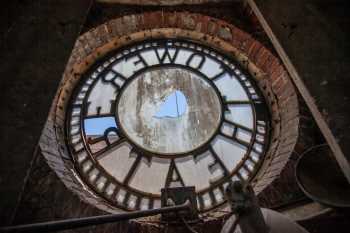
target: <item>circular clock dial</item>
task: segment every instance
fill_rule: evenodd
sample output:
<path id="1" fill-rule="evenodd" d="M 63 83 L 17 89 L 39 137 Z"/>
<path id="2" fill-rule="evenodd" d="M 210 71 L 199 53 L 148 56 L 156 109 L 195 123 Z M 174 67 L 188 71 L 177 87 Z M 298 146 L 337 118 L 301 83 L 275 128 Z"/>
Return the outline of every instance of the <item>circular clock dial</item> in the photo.
<path id="1" fill-rule="evenodd" d="M 182 68 L 174 68 L 162 67 L 144 72 L 136 76 L 122 92 L 117 105 L 117 116 L 119 120 L 120 126 L 125 134 L 131 141 L 143 149 L 161 155 L 177 155 L 192 151 L 204 144 L 212 137 L 220 124 L 221 116 L 221 105 L 219 97 L 211 84 L 193 72 Z"/>
<path id="2" fill-rule="evenodd" d="M 253 81 L 236 63 L 214 50 L 193 42 L 173 39 L 164 39 L 138 43 L 114 52 L 97 63 L 82 79 L 71 100 L 67 131 L 68 142 L 71 153 L 81 178 L 96 192 L 118 208 L 126 210 L 148 209 L 160 207 L 160 190 L 165 187 L 196 186 L 199 211 L 207 211 L 224 203 L 224 188 L 233 180 L 250 180 L 257 170 L 265 152 L 268 141 L 268 112 L 262 96 Z"/>

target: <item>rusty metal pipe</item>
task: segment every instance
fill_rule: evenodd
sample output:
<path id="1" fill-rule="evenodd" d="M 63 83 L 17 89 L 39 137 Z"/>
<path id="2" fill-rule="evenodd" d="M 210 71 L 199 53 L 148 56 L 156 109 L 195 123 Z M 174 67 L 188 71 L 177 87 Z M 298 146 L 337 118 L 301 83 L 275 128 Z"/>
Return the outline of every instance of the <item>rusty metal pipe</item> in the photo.
<path id="1" fill-rule="evenodd" d="M 46 222 L 30 224 L 14 226 L 4 227 L 0 228 L 0 233 L 9 233 L 20 232 L 33 233 L 59 231 L 63 230 L 79 228 L 93 225 L 97 225 L 116 222 L 121 221 L 138 218 L 142 217 L 151 216 L 164 213 L 172 212 L 185 211 L 183 210 L 191 211 L 191 206 L 188 202 L 184 204 L 168 207 L 163 207 L 163 208 L 147 210 L 131 212 L 130 213 L 114 214 L 88 217 L 63 220 Z"/>

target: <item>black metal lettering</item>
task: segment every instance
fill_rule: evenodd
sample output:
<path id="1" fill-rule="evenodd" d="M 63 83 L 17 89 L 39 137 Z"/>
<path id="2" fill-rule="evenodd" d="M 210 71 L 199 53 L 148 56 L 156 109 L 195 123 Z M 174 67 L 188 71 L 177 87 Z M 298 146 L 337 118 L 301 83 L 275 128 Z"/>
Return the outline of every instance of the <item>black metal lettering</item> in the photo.
<path id="1" fill-rule="evenodd" d="M 198 69 L 202 68 L 203 64 L 204 64 L 205 60 L 206 59 L 204 55 L 199 53 L 192 53 L 188 59 L 186 63 L 186 65 L 196 69 Z M 192 65 L 191 64 L 191 63 L 195 57 L 196 56 L 200 57 L 201 60 L 200 61 L 197 65 L 198 66 Z"/>
<path id="2" fill-rule="evenodd" d="M 141 63 L 146 67 L 148 67 L 148 65 L 144 58 L 138 53 L 136 53 L 136 55 L 139 60 L 134 61 L 134 64 L 135 66 L 139 64 L 140 63 Z"/>
<path id="3" fill-rule="evenodd" d="M 159 53 L 159 49 L 155 49 L 156 55 L 160 64 L 164 64 L 167 57 L 169 61 L 169 63 L 174 63 L 177 57 L 179 50 L 178 48 L 171 48 L 175 50 L 172 56 L 171 54 L 168 47 L 166 47 L 164 48 L 164 52 L 161 56 Z"/>
<path id="4" fill-rule="evenodd" d="M 220 68 L 222 68 L 222 71 L 212 77 L 211 80 L 213 80 L 213 81 L 221 77 L 226 73 L 228 73 L 228 71 L 221 65 L 220 64 Z"/>
<path id="5" fill-rule="evenodd" d="M 127 78 L 118 72 L 114 70 L 109 70 L 102 75 L 102 79 L 101 79 L 103 83 L 109 83 L 113 85 L 117 90 L 120 90 L 121 86 L 120 86 L 116 83 L 116 79 L 121 78 L 122 80 L 126 80 Z M 108 79 L 107 80 L 107 76 L 111 73 L 113 74 L 113 77 Z"/>
<path id="6" fill-rule="evenodd" d="M 169 169 L 166 180 L 165 187 L 166 188 L 167 188 L 171 187 L 173 183 L 179 183 L 183 186 L 185 186 L 182 178 L 179 172 L 174 160 L 172 159 L 170 164 Z"/>

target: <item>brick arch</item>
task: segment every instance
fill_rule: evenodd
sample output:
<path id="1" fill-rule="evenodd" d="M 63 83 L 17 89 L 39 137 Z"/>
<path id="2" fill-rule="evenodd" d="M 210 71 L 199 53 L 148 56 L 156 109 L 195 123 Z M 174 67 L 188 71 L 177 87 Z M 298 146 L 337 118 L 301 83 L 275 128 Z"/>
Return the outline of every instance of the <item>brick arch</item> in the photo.
<path id="1" fill-rule="evenodd" d="M 112 50 L 122 47 L 131 43 L 149 38 L 184 38 L 194 40 L 212 47 L 233 58 L 254 77 L 261 89 L 269 106 L 272 119 L 272 135 L 269 149 L 261 168 L 252 182 L 256 193 L 263 195 L 264 191 L 276 181 L 288 162 L 298 139 L 299 112 L 298 99 L 290 78 L 278 59 L 260 43 L 246 33 L 236 27 L 221 20 L 203 15 L 184 12 L 164 12 L 160 11 L 126 16 L 109 21 L 81 35 L 77 41 L 67 65 L 58 91 L 53 103 L 47 123 L 40 141 L 41 150 L 48 162 L 68 188 L 72 190 L 84 200 L 93 205 L 108 212 L 119 212 L 103 199 L 95 195 L 80 179 L 76 173 L 65 143 L 65 121 L 66 107 L 73 89 L 85 71 L 97 60 Z"/>

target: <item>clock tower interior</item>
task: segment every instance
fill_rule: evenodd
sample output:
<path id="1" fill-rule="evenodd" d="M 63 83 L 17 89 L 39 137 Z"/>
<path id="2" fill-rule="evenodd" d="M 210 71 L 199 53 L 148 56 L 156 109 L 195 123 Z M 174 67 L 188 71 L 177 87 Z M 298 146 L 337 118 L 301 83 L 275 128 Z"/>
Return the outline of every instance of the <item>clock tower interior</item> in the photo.
<path id="1" fill-rule="evenodd" d="M 48 224 L 42 232 L 128 232 L 224 232 L 290 232 L 308 232 L 312 233 L 349 232 L 350 185 L 349 128 L 349 81 L 346 77 L 349 72 L 349 27 L 348 4 L 343 0 L 330 1 L 312 0 L 308 1 L 212 0 L 39 0 L 35 2 L 17 0 L 6 4 L 1 15 L 3 35 L 0 44 L 3 51 L 0 68 L 3 78 L 0 83 L 3 106 L 1 124 L 0 203 L 0 232 L 18 232 L 7 228 L 36 223 Z M 55 225 L 57 221 L 105 215 L 143 214 L 165 208 L 176 208 L 187 203 L 191 211 L 177 211 L 100 224 L 93 220 L 79 229 L 71 222 L 63 224 L 65 228 L 50 228 L 48 221 Z M 35 226 L 25 232 L 37 232 Z"/>

